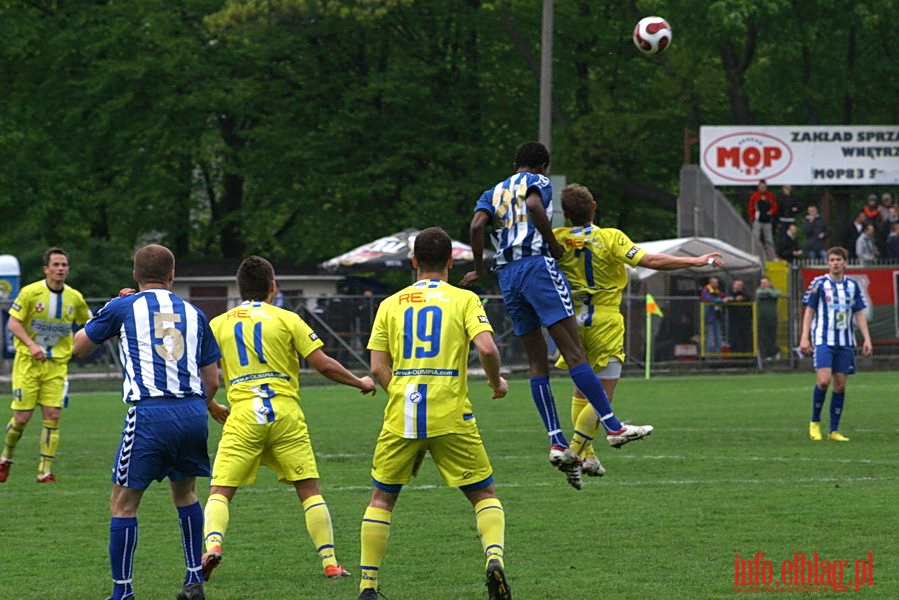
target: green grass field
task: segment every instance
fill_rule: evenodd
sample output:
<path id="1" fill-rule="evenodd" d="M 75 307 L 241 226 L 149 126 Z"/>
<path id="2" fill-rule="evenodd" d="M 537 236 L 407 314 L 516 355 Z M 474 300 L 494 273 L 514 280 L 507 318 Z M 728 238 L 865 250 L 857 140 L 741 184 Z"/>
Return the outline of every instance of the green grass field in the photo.
<path id="1" fill-rule="evenodd" d="M 622 380 L 615 405 L 620 417 L 657 426 L 653 437 L 616 451 L 598 446 L 608 475 L 588 481 L 580 493 L 568 487 L 562 474 L 547 465 L 545 439 L 524 380 L 513 381 L 509 398 L 490 401 L 483 381 L 473 382 L 476 412 L 496 473 L 497 491 L 506 508 L 506 570 L 516 600 L 589 598 L 646 599 L 734 598 L 735 554 L 747 560 L 762 552 L 779 579 L 781 564 L 799 553 L 829 561 L 846 560 L 850 596 L 899 599 L 899 547 L 895 531 L 899 488 L 899 468 L 896 461 L 899 373 L 861 373 L 850 378 L 843 429 L 851 443 L 811 442 L 806 438 L 813 373 L 679 377 Z M 304 405 L 319 459 L 323 492 L 332 512 L 338 556 L 355 577 L 337 581 L 324 580 L 292 488 L 277 484 L 269 471 L 236 495 L 225 547 L 225 560 L 206 589 L 209 600 L 278 599 L 321 600 L 357 598 L 360 519 L 369 495 L 369 458 L 378 429 L 385 396 L 363 397 L 346 387 L 304 387 Z M 107 558 L 109 472 L 125 408 L 114 394 L 77 394 L 63 414 L 56 486 L 35 484 L 38 424 L 31 424 L 18 448 L 11 479 L 0 487 L 0 600 L 89 600 L 105 598 L 110 588 Z M 471 507 L 458 491 L 444 488 L 432 465 L 426 462 L 418 479 L 400 496 L 382 575 L 382 591 L 388 600 L 453 600 L 486 598 L 481 551 Z M 173 599 L 180 586 L 183 566 L 176 515 L 164 484 L 156 484 L 144 496 L 135 571 L 137 600 Z M 854 563 L 873 554 L 873 584 L 853 591 Z M 555 376 L 554 389 L 567 422 L 568 379 Z M 789 589 L 792 598 L 829 596 Z M 213 451 L 221 428 L 213 423 L 210 447 Z"/>

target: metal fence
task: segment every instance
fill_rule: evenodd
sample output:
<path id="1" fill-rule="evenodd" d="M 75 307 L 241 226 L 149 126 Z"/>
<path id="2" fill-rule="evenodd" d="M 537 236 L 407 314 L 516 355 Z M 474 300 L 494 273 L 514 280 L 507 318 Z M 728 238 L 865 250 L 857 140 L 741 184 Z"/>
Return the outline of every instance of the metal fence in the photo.
<path id="1" fill-rule="evenodd" d="M 766 352 L 761 347 L 759 316 L 754 303 L 735 303 L 722 309 L 720 353 L 707 353 L 708 331 L 703 318 L 703 306 L 697 296 L 655 296 L 656 302 L 664 313 L 664 317 L 652 316 L 647 320 L 644 295 L 627 293 L 620 308 L 625 321 L 625 369 L 643 371 L 649 358 L 653 371 L 688 370 L 702 371 L 726 366 L 751 370 L 762 370 L 773 367 L 794 367 L 800 359 L 795 352 L 798 341 L 798 321 L 801 310 L 802 285 L 798 269 L 791 269 L 791 286 L 777 302 L 776 351 Z M 386 296 L 335 295 L 299 301 L 285 308 L 297 312 L 321 337 L 326 352 L 354 371 L 367 371 L 369 367 L 366 347 L 378 305 Z M 482 300 L 495 332 L 495 339 L 501 351 L 504 367 L 514 372 L 527 370 L 527 360 L 520 342 L 516 339 L 501 296 L 485 295 Z M 70 377 L 118 379 L 120 375 L 117 343 L 109 341 L 86 359 L 72 359 Z M 879 356 L 899 354 L 899 346 L 878 346 Z M 7 380 L 11 362 L 7 360 L 0 377 Z M 87 299 L 92 307 L 102 306 L 104 299 Z M 554 345 L 548 337 L 550 359 L 557 356 Z M 229 307 L 239 304 L 239 298 L 224 299 Z M 471 352 L 472 365 L 477 364 L 477 355 Z"/>

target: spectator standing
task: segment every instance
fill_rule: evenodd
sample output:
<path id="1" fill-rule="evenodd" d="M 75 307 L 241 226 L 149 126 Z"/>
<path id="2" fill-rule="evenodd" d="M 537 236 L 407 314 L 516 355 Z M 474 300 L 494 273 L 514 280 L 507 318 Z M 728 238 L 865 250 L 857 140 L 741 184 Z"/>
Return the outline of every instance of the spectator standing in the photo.
<path id="1" fill-rule="evenodd" d="M 805 234 L 805 245 L 803 250 L 805 255 L 811 260 L 819 262 L 826 262 L 826 250 L 830 233 L 830 228 L 820 215 L 816 205 L 808 205 L 807 212 L 803 224 L 803 230 Z"/>
<path id="2" fill-rule="evenodd" d="M 899 221 L 892 224 L 890 233 L 886 241 L 886 259 L 891 263 L 899 263 Z"/>
<path id="3" fill-rule="evenodd" d="M 765 180 L 760 180 L 756 191 L 750 196 L 748 208 L 748 217 L 751 224 L 753 238 L 760 239 L 763 247 L 764 254 L 763 258 L 774 261 L 777 257 L 773 239 L 773 223 L 778 213 L 778 203 L 774 194 L 767 189 L 767 184 Z"/>
<path id="4" fill-rule="evenodd" d="M 864 266 L 869 266 L 876 263 L 879 251 L 876 245 L 875 234 L 875 226 L 870 223 L 865 225 L 862 233 L 856 241 L 856 256 Z"/>
<path id="5" fill-rule="evenodd" d="M 846 246 L 850 259 L 857 257 L 855 249 L 857 240 L 861 235 L 864 229 L 866 217 L 864 211 L 860 211 L 856 216 L 852 223 L 848 225 L 844 239 L 844 243 Z"/>
<path id="6" fill-rule="evenodd" d="M 758 335 L 759 351 L 761 356 L 766 359 L 780 359 L 780 352 L 777 343 L 777 328 L 778 324 L 777 307 L 777 301 L 782 295 L 779 289 L 773 286 L 768 277 L 762 277 L 755 293 L 757 308 Z"/>
<path id="7" fill-rule="evenodd" d="M 728 309 L 728 337 L 732 352 L 741 353 L 748 353 L 752 351 L 752 306 L 729 304 Z M 730 294 L 731 303 L 749 303 L 753 300 L 746 288 L 743 280 L 737 279 L 732 282 Z"/>
<path id="8" fill-rule="evenodd" d="M 866 224 L 872 224 L 878 227 L 883 220 L 883 217 L 881 213 L 881 207 L 876 194 L 870 194 L 863 209 Z"/>
<path id="9" fill-rule="evenodd" d="M 899 209 L 894 206 L 889 206 L 887 209 L 885 218 L 882 224 L 882 228 L 877 237 L 878 247 L 881 251 L 881 256 L 886 256 L 887 253 L 886 242 L 894 224 L 899 223 Z"/>
<path id="10" fill-rule="evenodd" d="M 890 208 L 894 207 L 894 201 L 892 196 L 890 192 L 886 192 L 882 194 L 880 207 L 882 219 L 887 220 L 889 211 Z"/>
<path id="11" fill-rule="evenodd" d="M 782 187 L 781 193 L 778 199 L 778 229 L 781 238 L 785 234 L 787 227 L 791 224 L 795 224 L 798 216 L 799 208 L 798 200 L 792 195 L 792 188 L 789 184 Z"/>
<path id="12" fill-rule="evenodd" d="M 707 303 L 704 309 L 705 335 L 705 341 L 706 355 L 720 355 L 721 351 L 722 333 L 722 304 L 729 300 L 719 286 L 719 281 L 717 277 L 710 277 L 707 284 L 703 287 L 700 293 L 701 302 Z"/>
<path id="13" fill-rule="evenodd" d="M 793 223 L 788 224 L 780 241 L 778 249 L 778 256 L 786 261 L 791 262 L 801 258 L 803 254 L 797 237 L 798 233 L 797 225 Z"/>

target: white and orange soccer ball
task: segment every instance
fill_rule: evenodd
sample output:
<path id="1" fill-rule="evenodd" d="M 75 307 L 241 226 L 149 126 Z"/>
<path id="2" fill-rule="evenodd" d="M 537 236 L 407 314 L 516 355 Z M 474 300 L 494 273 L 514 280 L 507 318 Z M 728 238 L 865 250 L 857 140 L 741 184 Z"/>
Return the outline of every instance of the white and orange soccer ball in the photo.
<path id="1" fill-rule="evenodd" d="M 672 31 L 670 26 L 664 18 L 657 16 L 649 16 L 640 20 L 635 26 L 632 37 L 634 43 L 641 52 L 647 55 L 652 55 L 661 53 L 670 45 L 672 38 Z"/>

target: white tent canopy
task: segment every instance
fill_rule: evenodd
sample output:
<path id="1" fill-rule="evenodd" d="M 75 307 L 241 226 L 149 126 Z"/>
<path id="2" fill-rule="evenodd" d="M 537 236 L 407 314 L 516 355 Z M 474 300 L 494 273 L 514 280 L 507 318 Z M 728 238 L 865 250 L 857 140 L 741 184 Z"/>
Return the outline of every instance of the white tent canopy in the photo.
<path id="1" fill-rule="evenodd" d="M 763 271 L 763 263 L 759 257 L 739 249 L 715 238 L 701 237 L 687 237 L 646 242 L 637 244 L 649 253 L 657 254 L 661 253 L 677 256 L 699 256 L 712 252 L 719 252 L 723 255 L 724 267 L 713 269 L 709 267 L 693 267 L 676 272 L 680 274 L 692 273 L 698 276 L 720 275 L 725 273 L 732 277 L 751 278 L 759 276 Z M 642 282 L 657 274 L 663 274 L 667 272 L 639 267 L 635 269 L 628 268 L 631 279 Z"/>

